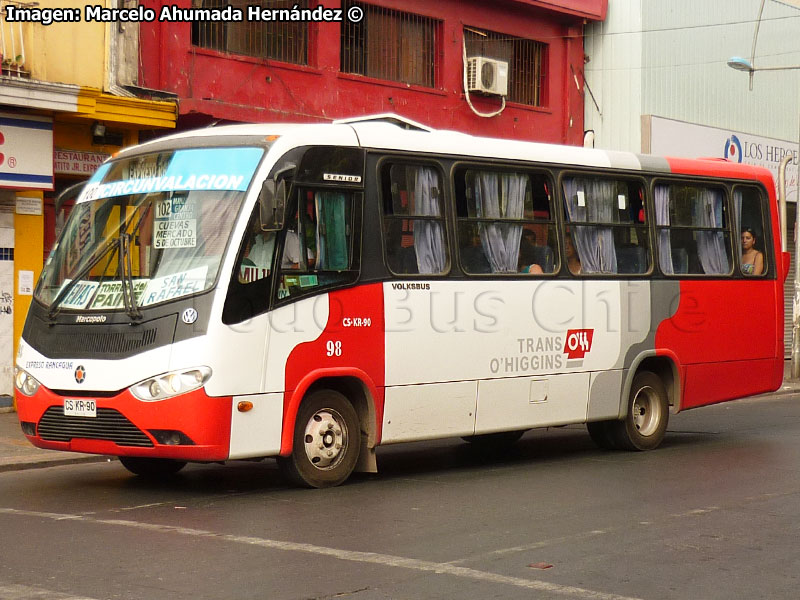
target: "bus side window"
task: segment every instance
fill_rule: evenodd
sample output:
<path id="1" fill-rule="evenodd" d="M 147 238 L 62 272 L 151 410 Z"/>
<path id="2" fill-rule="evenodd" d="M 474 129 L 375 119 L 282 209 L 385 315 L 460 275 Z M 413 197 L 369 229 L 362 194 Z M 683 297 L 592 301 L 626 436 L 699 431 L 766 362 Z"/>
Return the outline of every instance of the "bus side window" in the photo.
<path id="1" fill-rule="evenodd" d="M 644 190 L 640 180 L 616 179 L 592 176 L 564 177 L 563 184 L 566 218 L 570 228 L 571 243 L 580 265 L 580 272 L 629 275 L 643 274 L 650 272 L 649 243 L 644 204 Z M 568 257 L 569 263 L 574 259 Z"/>
<path id="2" fill-rule="evenodd" d="M 550 202 L 552 185 L 548 176 L 542 173 L 517 172 L 510 170 L 487 170 L 470 168 L 456 172 L 455 188 L 460 264 L 463 271 L 469 275 L 496 274 L 506 275 L 519 273 L 537 275 L 554 272 L 557 254 L 556 238 Z"/>
<path id="3" fill-rule="evenodd" d="M 654 187 L 654 202 L 656 214 L 657 255 L 662 273 L 669 275 L 693 274 L 700 275 L 729 275 L 731 267 L 730 239 L 724 189 L 717 187 L 679 183 L 670 185 L 659 184 Z"/>
<path id="4" fill-rule="evenodd" d="M 444 216 L 443 198 L 439 171 L 430 165 L 392 164 L 385 167 L 382 174 L 383 196 L 383 218 L 384 240 L 387 265 L 392 272 L 399 275 L 412 274 L 437 275 L 447 273 L 449 265 Z"/>
<path id="5" fill-rule="evenodd" d="M 768 271 L 768 246 L 765 239 L 765 231 L 762 208 L 764 201 L 762 195 L 757 188 L 740 186 L 735 188 L 733 196 L 736 225 L 735 230 L 740 261 L 740 270 L 743 275 L 750 276 L 765 275 Z"/>
<path id="6" fill-rule="evenodd" d="M 238 274 L 239 283 L 248 284 L 265 278 L 271 273 L 276 235 L 273 231 L 262 231 L 259 211 L 257 206 L 248 225 L 243 250 L 240 255 L 236 270 Z"/>
<path id="7" fill-rule="evenodd" d="M 284 235 L 280 266 L 281 275 L 277 299 L 298 296 L 319 287 L 341 284 L 354 280 L 357 275 L 353 258 L 354 247 L 353 226 L 353 193 L 328 189 L 315 190 L 300 190 L 298 196 L 299 208 L 289 220 Z"/>

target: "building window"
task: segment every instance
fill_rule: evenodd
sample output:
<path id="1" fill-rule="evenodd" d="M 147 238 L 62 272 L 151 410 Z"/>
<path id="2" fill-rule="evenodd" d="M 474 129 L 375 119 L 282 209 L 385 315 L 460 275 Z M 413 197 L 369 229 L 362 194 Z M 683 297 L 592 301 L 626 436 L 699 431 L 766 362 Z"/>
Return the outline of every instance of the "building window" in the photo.
<path id="1" fill-rule="evenodd" d="M 547 45 L 536 41 L 473 28 L 465 28 L 464 33 L 467 53 L 468 57 L 481 56 L 505 61 L 509 64 L 508 100 L 514 102 L 535 106 L 546 106 L 545 70 Z"/>
<path id="2" fill-rule="evenodd" d="M 352 6 L 359 6 L 364 12 L 364 18 L 358 22 L 343 21 L 341 31 L 341 71 L 372 77 L 428 87 L 436 87 L 438 83 L 439 59 L 438 52 L 441 21 L 413 14 L 346 0 L 342 5 L 345 12 Z"/>
<path id="3" fill-rule="evenodd" d="M 267 9 L 277 9 L 308 8 L 309 0 L 270 0 L 254 3 L 249 0 L 192 0 L 192 8 L 213 9 L 224 9 L 228 4 L 243 11 L 244 19 L 238 22 L 192 21 L 192 45 L 219 51 L 304 65 L 308 63 L 308 23 L 285 20 L 275 20 L 251 21 L 247 19 L 247 6 L 256 4 Z"/>

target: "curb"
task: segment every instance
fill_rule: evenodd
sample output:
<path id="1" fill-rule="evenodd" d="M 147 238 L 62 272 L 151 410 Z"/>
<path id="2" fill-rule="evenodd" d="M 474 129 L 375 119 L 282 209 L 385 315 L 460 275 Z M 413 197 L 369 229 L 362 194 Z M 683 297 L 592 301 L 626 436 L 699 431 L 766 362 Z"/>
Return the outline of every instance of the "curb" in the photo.
<path id="1" fill-rule="evenodd" d="M 89 463 L 110 462 L 115 459 L 111 457 L 99 455 L 91 455 L 79 456 L 70 455 L 66 456 L 42 457 L 36 456 L 22 457 L 10 459 L 6 459 L 0 458 L 0 473 L 5 472 L 17 471 L 75 464 Z"/>

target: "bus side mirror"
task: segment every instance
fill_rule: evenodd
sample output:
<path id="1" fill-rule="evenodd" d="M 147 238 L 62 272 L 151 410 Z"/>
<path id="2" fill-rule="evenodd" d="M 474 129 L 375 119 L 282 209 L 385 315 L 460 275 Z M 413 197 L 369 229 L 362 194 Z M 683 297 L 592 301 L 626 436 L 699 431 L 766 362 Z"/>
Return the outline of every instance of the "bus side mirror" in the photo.
<path id="1" fill-rule="evenodd" d="M 262 189 L 259 195 L 261 225 L 262 231 L 277 231 L 283 228 L 287 197 L 287 188 L 286 179 L 292 176 L 297 166 L 291 162 L 282 168 L 275 172 L 272 178 L 266 179 L 262 185 Z"/>
<path id="2" fill-rule="evenodd" d="M 263 182 L 261 193 L 259 195 L 259 200 L 261 227 L 262 231 L 277 231 L 282 229 L 285 217 L 286 195 L 286 186 L 285 179 L 281 179 L 277 182 L 273 179 L 268 179 Z"/>

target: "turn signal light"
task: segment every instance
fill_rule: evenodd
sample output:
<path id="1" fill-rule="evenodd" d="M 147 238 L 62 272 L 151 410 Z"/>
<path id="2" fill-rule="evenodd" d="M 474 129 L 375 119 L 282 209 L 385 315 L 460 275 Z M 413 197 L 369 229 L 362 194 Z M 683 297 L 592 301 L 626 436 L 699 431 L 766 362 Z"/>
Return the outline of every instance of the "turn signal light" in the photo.
<path id="1" fill-rule="evenodd" d="M 249 401 L 240 401 L 237 406 L 239 412 L 247 412 L 253 409 L 253 403 Z"/>

